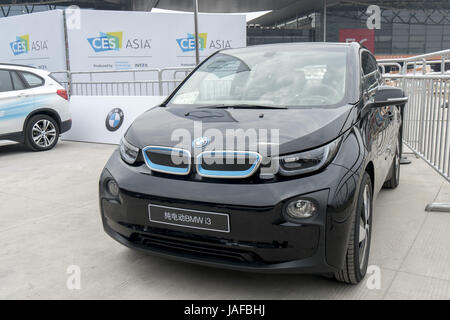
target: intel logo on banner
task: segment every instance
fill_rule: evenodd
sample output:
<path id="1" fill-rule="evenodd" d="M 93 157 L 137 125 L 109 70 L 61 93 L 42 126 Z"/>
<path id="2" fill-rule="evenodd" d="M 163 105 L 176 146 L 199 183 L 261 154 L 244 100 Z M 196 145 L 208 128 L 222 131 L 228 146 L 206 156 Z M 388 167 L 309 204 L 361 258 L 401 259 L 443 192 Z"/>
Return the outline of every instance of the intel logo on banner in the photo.
<path id="1" fill-rule="evenodd" d="M 122 48 L 122 44 L 123 32 L 110 32 L 106 33 L 100 32 L 100 36 L 98 37 L 86 38 L 94 51 L 97 52 L 113 51 L 113 50 L 117 51 Z"/>

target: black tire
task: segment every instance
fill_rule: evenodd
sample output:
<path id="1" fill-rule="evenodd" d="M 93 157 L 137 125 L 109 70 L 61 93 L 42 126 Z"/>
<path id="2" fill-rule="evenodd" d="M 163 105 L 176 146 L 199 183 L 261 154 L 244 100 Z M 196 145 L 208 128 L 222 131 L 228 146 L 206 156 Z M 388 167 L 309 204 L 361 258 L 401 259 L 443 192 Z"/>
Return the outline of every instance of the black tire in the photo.
<path id="1" fill-rule="evenodd" d="M 390 178 L 384 182 L 383 187 L 384 188 L 390 189 L 394 189 L 399 185 L 400 177 L 400 162 L 401 158 L 400 151 L 400 147 L 401 146 L 397 145 L 396 152 L 393 161 L 391 165 L 390 174 L 389 173 Z"/>
<path id="2" fill-rule="evenodd" d="M 57 121 L 53 118 L 47 115 L 43 114 L 39 114 L 34 116 L 29 119 L 26 125 L 25 134 L 25 143 L 28 148 L 33 151 L 46 151 L 52 149 L 57 143 L 59 138 L 60 130 Z M 43 129 L 40 131 L 33 128 L 38 128 Z M 45 124 L 49 125 L 45 128 Z"/>
<path id="3" fill-rule="evenodd" d="M 370 252 L 370 247 L 372 228 L 372 183 L 369 175 L 365 172 L 362 179 L 359 191 L 358 200 L 355 212 L 352 216 L 352 226 L 343 268 L 334 274 L 336 280 L 350 284 L 357 284 L 363 279 L 366 274 Z M 368 207 L 368 219 L 365 219 L 369 227 L 365 229 L 364 245 L 360 238 L 360 228 L 362 216 L 366 217 L 366 213 L 364 204 L 366 200 Z"/>

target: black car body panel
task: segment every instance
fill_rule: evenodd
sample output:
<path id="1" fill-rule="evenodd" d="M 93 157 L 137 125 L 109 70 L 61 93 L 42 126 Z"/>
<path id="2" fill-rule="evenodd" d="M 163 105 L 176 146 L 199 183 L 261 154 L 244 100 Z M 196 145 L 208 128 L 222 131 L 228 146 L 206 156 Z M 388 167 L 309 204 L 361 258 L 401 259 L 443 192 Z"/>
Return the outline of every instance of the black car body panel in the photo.
<path id="1" fill-rule="evenodd" d="M 149 169 L 140 157 L 133 166 L 124 161 L 117 149 L 107 163 L 100 179 L 100 207 L 104 229 L 114 239 L 129 247 L 184 261 L 245 271 L 327 273 L 337 272 L 343 265 L 361 179 L 364 172 L 368 172 L 373 184 L 375 197 L 389 175 L 401 122 L 399 108 L 395 106 L 368 109 L 367 105 L 374 93 L 365 89 L 360 74 L 359 56 L 362 49 L 358 44 L 347 44 L 349 52 L 347 100 L 339 105 L 327 107 L 250 110 L 238 108 L 214 109 L 188 105 L 173 106 L 164 104 L 148 111 L 137 119 L 126 133 L 127 142 L 140 149 L 149 145 L 175 147 L 170 133 L 182 127 L 193 134 L 194 121 L 201 121 L 204 129 L 214 128 L 223 131 L 227 129 L 280 129 L 280 156 L 323 146 L 339 137 L 341 141 L 336 154 L 329 164 L 314 172 L 290 177 L 277 175 L 267 180 L 261 179 L 257 173 L 245 179 L 217 179 L 201 177 L 193 172 L 185 176 L 155 172 Z M 149 204 L 170 207 L 227 214 L 231 227 L 228 233 L 160 224 L 149 219 Z M 285 209 L 288 202 L 299 197 L 309 199 L 317 205 L 317 214 L 299 221 L 288 216 Z M 110 196 L 106 184 L 113 179 L 120 188 L 118 196 Z M 377 77 L 375 88 L 382 84 L 381 77 Z"/>
<path id="2" fill-rule="evenodd" d="M 189 131 L 194 137 L 194 121 L 202 121 L 203 130 L 214 129 L 220 129 L 225 135 L 225 130 L 244 130 L 253 129 L 257 130 L 264 129 L 269 130 L 275 128 L 280 130 L 279 138 L 280 142 L 280 154 L 287 154 L 316 147 L 325 144 L 339 136 L 354 105 L 345 105 L 337 108 L 304 108 L 281 110 L 263 110 L 264 117 L 260 118 L 261 111 L 240 109 L 222 110 L 215 110 L 205 109 L 199 110 L 194 107 L 182 106 L 171 108 L 158 107 L 146 112 L 136 120 L 127 132 L 127 138 L 129 142 L 137 146 L 144 147 L 148 145 L 173 146 L 179 141 L 173 141 L 171 135 L 166 133 L 182 128 Z M 201 117 L 192 117 L 197 113 L 201 113 Z M 204 121 L 210 117 L 215 121 Z M 222 118 L 228 119 L 224 122 L 220 121 Z M 191 148 L 188 144 L 185 148 Z"/>
<path id="3" fill-rule="evenodd" d="M 287 200 L 301 195 L 310 197 L 321 203 L 325 204 L 332 198 L 340 202 L 331 205 L 335 215 L 335 221 L 331 221 L 330 229 L 336 229 L 331 225 L 346 225 L 354 202 L 354 192 L 348 193 L 349 199 L 342 199 L 341 195 L 336 195 L 337 189 L 347 188 L 347 184 L 334 186 L 330 185 L 330 177 L 346 177 L 348 170 L 338 165 L 331 165 L 319 175 L 312 175 L 299 184 L 296 179 L 275 183 L 256 184 L 249 190 L 248 184 L 229 184 L 186 181 L 137 173 L 141 179 L 136 180 L 137 175 L 131 174 L 126 170 L 138 172 L 146 167 L 130 168 L 117 157 L 113 156 L 107 166 L 109 172 L 116 180 L 122 189 L 120 201 L 100 200 L 104 218 L 105 228 L 115 230 L 128 238 L 133 234 L 149 235 L 144 228 L 155 229 L 151 233 L 154 237 L 157 230 L 162 226 L 149 221 L 147 207 L 149 203 L 189 209 L 228 213 L 233 227 L 229 234 L 219 236 L 222 241 L 228 240 L 229 242 L 215 246 L 228 248 L 235 242 L 234 247 L 253 254 L 259 258 L 247 262 L 247 268 L 252 267 L 256 269 L 273 269 L 279 263 L 299 260 L 296 267 L 297 273 L 302 265 L 301 260 L 312 257 L 320 251 L 319 256 L 324 259 L 325 238 L 326 206 L 320 208 L 321 212 L 315 218 L 300 224 L 291 222 L 282 214 L 282 209 Z M 217 231 L 189 230 L 190 236 L 195 235 L 204 239 L 208 237 L 217 238 Z M 339 266 L 341 257 L 333 256 L 333 252 L 341 251 L 331 251 L 331 256 L 327 258 Z M 170 230 L 186 234 L 186 228 L 173 226 Z M 172 250 L 161 251 L 171 255 Z M 126 240 L 120 237 L 115 240 Z M 132 241 L 128 246 L 134 246 Z M 190 256 L 185 252 L 183 256 Z M 344 241 L 339 241 L 345 246 Z M 327 272 L 333 271 L 327 268 Z M 257 218 L 258 224 L 254 223 Z"/>

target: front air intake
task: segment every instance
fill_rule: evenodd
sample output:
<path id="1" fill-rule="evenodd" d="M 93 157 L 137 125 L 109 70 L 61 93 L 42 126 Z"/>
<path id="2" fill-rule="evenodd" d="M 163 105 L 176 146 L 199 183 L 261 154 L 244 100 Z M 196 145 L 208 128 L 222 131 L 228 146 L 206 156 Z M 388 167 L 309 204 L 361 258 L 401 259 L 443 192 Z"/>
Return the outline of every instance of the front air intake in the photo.
<path id="1" fill-rule="evenodd" d="M 191 163 L 191 155 L 189 151 L 182 149 L 169 147 L 155 146 L 148 146 L 143 148 L 142 152 L 146 163 L 149 168 L 154 171 L 172 174 L 184 175 L 188 175 L 190 171 Z"/>
<path id="2" fill-rule="evenodd" d="M 250 176 L 258 169 L 262 159 L 262 157 L 258 152 L 242 151 L 205 151 L 198 155 L 196 161 L 196 168 L 199 175 L 211 178 L 245 178 Z"/>

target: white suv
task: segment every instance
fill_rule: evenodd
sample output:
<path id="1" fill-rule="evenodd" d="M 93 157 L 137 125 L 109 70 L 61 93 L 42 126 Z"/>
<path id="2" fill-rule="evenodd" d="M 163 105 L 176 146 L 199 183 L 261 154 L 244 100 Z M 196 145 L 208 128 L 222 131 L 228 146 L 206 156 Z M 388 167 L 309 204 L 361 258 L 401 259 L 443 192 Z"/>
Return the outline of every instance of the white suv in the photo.
<path id="1" fill-rule="evenodd" d="M 26 144 L 32 151 L 42 151 L 52 149 L 56 144 L 60 134 L 70 130 L 72 123 L 69 107 L 67 91 L 46 71 L 25 66 L 5 64 L 0 64 L 0 140 L 10 140 Z"/>

